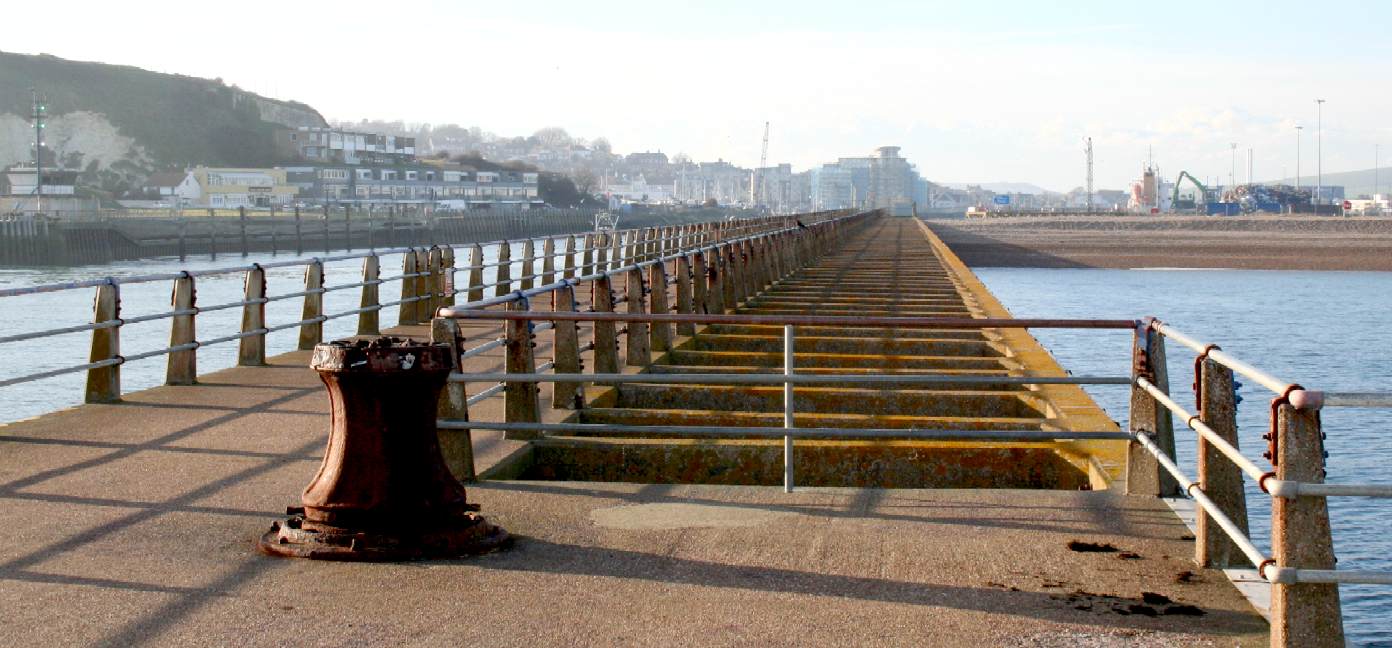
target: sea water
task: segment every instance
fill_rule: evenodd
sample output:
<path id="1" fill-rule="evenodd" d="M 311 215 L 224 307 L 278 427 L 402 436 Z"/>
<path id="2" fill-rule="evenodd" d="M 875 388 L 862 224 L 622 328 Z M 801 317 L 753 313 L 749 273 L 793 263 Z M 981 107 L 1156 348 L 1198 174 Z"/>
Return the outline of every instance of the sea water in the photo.
<path id="1" fill-rule="evenodd" d="M 1154 270 L 981 268 L 976 273 L 1016 318 L 1121 318 L 1158 317 L 1200 341 L 1219 344 L 1223 350 L 1283 380 L 1326 391 L 1392 391 L 1392 273 L 1158 269 Z M 1326 408 L 1322 413 L 1328 454 L 1329 483 L 1392 483 L 1392 409 Z M 1392 500 L 1330 498 L 1331 517 L 1339 569 L 1392 570 Z M 1129 372 L 1131 332 L 1041 329 L 1032 334 L 1075 374 L 1125 375 Z M 1341 586 L 1346 632 L 1353 644 L 1392 646 L 1392 586 Z M 1239 437 L 1242 452 L 1262 466 L 1272 392 L 1240 376 Z M 1181 405 L 1196 412 L 1192 390 L 1194 352 L 1174 342 L 1167 345 L 1170 391 Z M 1247 480 L 1250 527 L 1256 544 L 1269 553 L 1270 499 Z M 1124 424 L 1129 413 L 1127 386 L 1089 386 L 1085 388 L 1114 419 Z M 1195 434 L 1180 423 L 1176 431 L 1178 464 L 1195 477 Z"/>

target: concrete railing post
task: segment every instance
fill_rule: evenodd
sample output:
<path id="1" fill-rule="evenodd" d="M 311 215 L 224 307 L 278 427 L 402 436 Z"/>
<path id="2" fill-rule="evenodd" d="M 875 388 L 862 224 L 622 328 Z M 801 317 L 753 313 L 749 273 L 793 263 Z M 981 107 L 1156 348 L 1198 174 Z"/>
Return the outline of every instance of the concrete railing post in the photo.
<path id="1" fill-rule="evenodd" d="M 120 362 L 113 365 L 88 369 L 85 396 L 85 403 L 103 403 L 119 401 L 121 396 L 120 375 Z M 95 292 L 93 312 L 93 323 L 119 321 L 121 308 L 119 283 L 110 282 L 98 286 Z M 89 358 L 89 362 L 120 359 L 120 323 L 113 326 L 93 329 Z"/>
<path id="2" fill-rule="evenodd" d="M 442 252 L 440 287 L 441 295 L 439 305 L 447 307 L 456 305 L 456 259 L 453 247 L 449 245 L 443 245 Z"/>
<path id="3" fill-rule="evenodd" d="M 668 278 L 664 262 L 656 262 L 649 266 L 650 310 L 652 314 L 669 314 L 668 287 Z M 650 349 L 659 352 L 666 352 L 672 349 L 673 332 L 671 323 L 655 322 L 650 327 Z"/>
<path id="4" fill-rule="evenodd" d="M 617 327 L 613 321 L 595 321 L 593 327 L 595 373 L 619 373 Z M 611 277 L 606 274 L 597 278 L 592 284 L 593 293 L 591 299 L 593 311 L 603 313 L 612 313 L 614 309 L 614 300 Z"/>
<path id="5" fill-rule="evenodd" d="M 513 320 L 506 323 L 506 372 L 512 374 L 535 374 L 534 336 L 531 331 L 533 322 L 525 320 Z M 538 387 L 537 382 L 530 382 L 509 380 L 505 384 L 505 421 L 535 423 L 540 422 Z M 506 439 L 535 439 L 541 436 L 539 432 L 509 431 L 504 434 Z M 506 311 L 525 311 L 529 308 L 525 300 L 514 300 L 507 303 Z"/>
<path id="6" fill-rule="evenodd" d="M 573 279 L 576 275 L 576 245 L 577 241 L 575 236 L 572 235 L 567 237 L 564 249 L 563 278 L 568 279 Z"/>
<path id="7" fill-rule="evenodd" d="M 428 275 L 421 278 L 423 285 L 422 295 L 426 298 L 418 302 L 417 317 L 417 322 L 429 322 L 442 305 L 442 299 L 444 288 L 443 251 L 437 246 L 433 246 L 426 252 Z"/>
<path id="8" fill-rule="evenodd" d="M 726 242 L 720 247 L 721 263 L 719 274 L 723 312 L 727 311 L 732 312 L 736 309 L 740 301 L 740 297 L 737 291 L 740 283 L 738 279 L 739 273 L 739 253 L 735 245 Z"/>
<path id="9" fill-rule="evenodd" d="M 470 266 L 466 298 L 466 302 L 474 302 L 482 300 L 484 292 L 483 285 L 483 250 L 480 244 L 475 243 L 471 248 L 470 257 Z"/>
<path id="10" fill-rule="evenodd" d="M 555 321 L 554 326 L 553 346 L 554 360 L 554 374 L 579 374 L 582 370 L 579 348 L 578 323 L 574 321 Z M 579 383 L 561 382 L 552 382 L 552 407 L 556 409 L 583 409 L 583 393 Z M 567 285 L 552 292 L 552 310 L 558 312 L 572 312 L 576 310 L 574 286 Z"/>
<path id="11" fill-rule="evenodd" d="M 364 309 L 358 314 L 357 335 L 380 335 L 380 292 L 379 288 L 380 268 L 380 258 L 375 254 L 370 254 L 363 259 L 362 280 L 363 284 L 361 293 L 360 308 Z"/>
<path id="12" fill-rule="evenodd" d="M 608 243 L 610 235 L 606 233 L 600 235 L 595 238 L 597 248 L 595 251 L 595 265 L 594 269 L 587 271 L 586 276 L 595 272 L 604 272 L 608 270 Z"/>
<path id="13" fill-rule="evenodd" d="M 461 482 L 472 482 L 476 478 L 472 445 L 471 430 L 439 429 L 437 433 L 441 454 L 454 477 Z M 469 421 L 468 396 L 465 382 L 448 381 L 441 393 L 437 409 L 437 418 Z M 460 357 L 462 338 L 458 320 L 450 318 L 433 318 L 431 322 L 431 343 L 449 345 L 454 373 L 463 369 Z"/>
<path id="14" fill-rule="evenodd" d="M 555 282 L 555 259 L 556 255 L 555 248 L 555 239 L 547 237 L 544 241 L 542 255 L 543 259 L 542 264 L 542 273 L 540 285 L 548 285 Z"/>
<path id="15" fill-rule="evenodd" d="M 244 302 L 241 327 L 241 333 L 246 336 L 240 339 L 238 361 L 239 366 L 260 366 L 265 364 L 266 355 L 265 342 L 265 310 L 266 282 L 265 271 L 257 264 L 253 264 L 252 269 L 247 271 L 244 278 Z"/>
<path id="16" fill-rule="evenodd" d="M 521 290 L 529 290 L 534 287 L 535 263 L 535 243 L 533 239 L 527 238 L 523 244 L 523 258 L 521 270 L 520 283 Z"/>
<path id="17" fill-rule="evenodd" d="M 626 364 L 630 366 L 645 366 L 651 363 L 651 351 L 649 335 L 649 326 L 646 322 L 631 321 L 627 322 L 626 348 Z M 632 268 L 626 272 L 627 313 L 632 314 L 645 314 L 647 288 L 644 281 L 642 268 Z"/>
<path id="18" fill-rule="evenodd" d="M 693 312 L 700 313 L 714 313 L 719 311 L 711 310 L 710 285 L 709 271 L 706 262 L 706 256 L 704 251 L 697 251 L 693 256 L 692 281 L 693 305 L 692 303 Z"/>
<path id="19" fill-rule="evenodd" d="M 301 324 L 299 332 L 298 350 L 312 350 L 323 338 L 324 311 L 323 306 L 324 271 L 322 262 L 316 259 L 307 264 L 304 273 L 304 288 L 305 292 L 302 311 Z"/>
<path id="20" fill-rule="evenodd" d="M 587 276 L 594 273 L 594 266 L 595 252 L 594 248 L 598 239 L 594 234 L 585 234 L 583 241 L 584 247 L 581 265 L 583 275 Z"/>
<path id="21" fill-rule="evenodd" d="M 610 269 L 616 269 L 625 265 L 625 258 L 623 254 L 623 250 L 624 232 L 616 230 L 612 233 L 611 249 L 610 252 Z M 630 239 L 632 235 L 630 231 L 628 235 Z"/>
<path id="22" fill-rule="evenodd" d="M 1345 645 L 1339 592 L 1337 584 L 1290 583 L 1272 585 L 1271 614 L 1271 646 L 1276 648 L 1341 647 Z M 1279 568 L 1333 570 L 1336 564 L 1326 498 L 1320 497 L 1275 498 L 1272 505 L 1272 535 L 1273 557 Z M 1307 483 L 1324 483 L 1324 445 L 1318 410 L 1299 410 L 1289 405 L 1281 405 L 1277 410 L 1275 467 L 1277 480 Z"/>
<path id="23" fill-rule="evenodd" d="M 496 278 L 495 296 L 502 296 L 512 292 L 511 269 L 511 243 L 505 240 L 499 243 L 498 258 L 498 263 L 495 274 Z"/>
<path id="24" fill-rule="evenodd" d="M 676 267 L 676 308 L 678 313 L 685 314 L 694 314 L 693 281 L 690 256 L 684 253 L 677 256 Z M 676 325 L 676 334 L 688 336 L 695 334 L 695 323 L 683 322 Z"/>
<path id="25" fill-rule="evenodd" d="M 171 323 L 170 347 L 196 344 L 196 294 L 193 276 L 186 274 L 174 282 L 171 301 L 173 311 L 187 313 L 172 316 Z M 197 352 L 196 345 L 191 349 L 170 352 L 167 360 L 166 385 L 191 385 L 195 383 L 197 374 Z"/>
<path id="26" fill-rule="evenodd" d="M 1132 380 L 1129 429 L 1132 435 L 1143 432 L 1149 434 L 1157 447 L 1171 458 L 1175 457 L 1175 442 L 1170 412 L 1134 382 L 1137 377 L 1146 377 L 1162 391 L 1169 393 L 1163 336 L 1151 328 L 1147 318 L 1138 326 L 1133 336 Z M 1156 459 L 1139 442 L 1131 441 L 1128 447 L 1126 494 L 1164 497 L 1178 495 L 1179 488 L 1173 477 L 1163 470 Z"/>
<path id="27" fill-rule="evenodd" d="M 415 249 L 412 248 L 403 253 L 402 262 L 402 273 L 400 297 L 402 301 L 398 308 L 398 324 L 416 324 L 416 303 L 414 299 L 416 295 L 416 283 L 414 275 L 424 270 Z"/>
<path id="28" fill-rule="evenodd" d="M 1204 492 L 1246 535 L 1248 531 L 1247 510 L 1241 469 L 1201 435 L 1198 439 L 1198 482 Z M 1198 397 L 1200 420 L 1233 446 L 1238 447 L 1235 397 L 1232 370 L 1205 357 L 1200 366 Z M 1195 561 L 1202 567 L 1229 568 L 1246 562 L 1236 545 L 1221 528 L 1217 526 L 1202 507 L 1197 507 Z"/>

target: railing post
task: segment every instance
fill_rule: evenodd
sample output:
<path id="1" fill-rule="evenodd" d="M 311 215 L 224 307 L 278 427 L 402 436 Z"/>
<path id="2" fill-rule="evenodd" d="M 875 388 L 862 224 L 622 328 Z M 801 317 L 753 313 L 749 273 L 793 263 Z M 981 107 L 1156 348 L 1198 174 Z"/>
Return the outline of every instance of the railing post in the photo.
<path id="1" fill-rule="evenodd" d="M 568 279 L 574 278 L 576 274 L 576 237 L 573 235 L 568 236 L 564 247 L 563 278 Z"/>
<path id="2" fill-rule="evenodd" d="M 1197 451 L 1198 481 L 1203 492 L 1247 535 L 1248 530 L 1247 510 L 1241 470 L 1200 434 Z M 1199 419 L 1226 441 L 1238 448 L 1235 395 L 1232 370 L 1204 356 L 1200 366 L 1198 392 Z M 1227 534 L 1217 526 L 1202 507 L 1197 507 L 1195 562 L 1202 567 L 1229 568 L 1245 563 L 1245 559 Z"/>
<path id="3" fill-rule="evenodd" d="M 548 285 L 555 282 L 555 240 L 548 236 L 544 241 L 542 254 L 543 258 L 542 265 L 542 273 L 540 285 Z"/>
<path id="4" fill-rule="evenodd" d="M 688 254 L 682 253 L 677 257 L 676 268 L 676 307 L 678 313 L 687 314 L 694 314 L 693 281 L 691 270 L 691 260 Z M 676 325 L 676 334 L 688 336 L 695 334 L 695 323 L 683 322 Z"/>
<path id="5" fill-rule="evenodd" d="M 265 364 L 266 355 L 265 342 L 265 310 L 266 282 L 265 271 L 256 263 L 246 273 L 244 279 L 244 301 L 241 331 L 245 336 L 240 339 L 238 362 L 239 366 L 260 366 Z"/>
<path id="6" fill-rule="evenodd" d="M 504 240 L 499 243 L 498 258 L 498 265 L 496 266 L 495 281 L 496 285 L 495 290 L 495 296 L 502 296 L 511 292 L 511 242 Z"/>
<path id="7" fill-rule="evenodd" d="M 532 374 L 536 370 L 532 329 L 532 322 L 528 320 L 511 320 L 506 322 L 506 372 L 512 374 Z M 505 421 L 535 423 L 540 422 L 538 391 L 537 382 L 505 381 Z M 504 434 L 506 439 L 533 439 L 541 437 L 541 433 L 530 431 L 509 431 Z M 529 309 L 526 300 L 519 299 L 507 302 L 506 311 L 525 311 Z"/>
<path id="8" fill-rule="evenodd" d="M 440 292 L 441 294 L 439 304 L 446 307 L 455 305 L 457 289 L 455 285 L 456 279 L 456 257 L 452 245 L 443 245 L 441 261 Z"/>
<path id="9" fill-rule="evenodd" d="M 451 472 L 458 481 L 469 482 L 476 479 L 472 445 L 472 434 L 470 430 L 436 429 L 441 453 Z M 468 398 L 465 383 L 450 380 L 440 394 L 437 410 L 437 418 L 469 421 Z M 459 357 L 462 338 L 458 321 L 451 318 L 432 318 L 431 323 L 431 342 L 437 344 L 447 344 L 451 350 L 452 363 L 454 372 L 462 372 L 462 362 Z"/>
<path id="10" fill-rule="evenodd" d="M 595 321 L 593 327 L 595 373 L 619 373 L 617 327 L 613 321 Z M 614 311 L 614 301 L 611 276 L 602 273 L 592 284 L 593 293 L 591 298 L 592 306 L 595 312 L 610 313 Z"/>
<path id="11" fill-rule="evenodd" d="M 1147 318 L 1139 324 L 1133 335 L 1132 379 L 1133 383 L 1131 390 L 1129 432 L 1134 435 L 1142 432 L 1150 434 L 1156 446 L 1172 458 L 1175 454 L 1175 444 L 1170 412 L 1134 382 L 1138 377 L 1146 377 L 1162 391 L 1169 394 L 1163 337 L 1150 326 L 1151 319 Z M 1140 443 L 1131 440 L 1128 447 L 1126 494 L 1160 497 L 1179 495 L 1179 486 Z"/>
<path id="12" fill-rule="evenodd" d="M 668 282 L 665 262 L 658 261 L 649 266 L 650 304 L 650 313 L 655 314 L 666 314 L 670 312 L 668 300 Z M 671 351 L 673 338 L 672 323 L 655 322 L 650 325 L 650 349 L 659 352 Z"/>
<path id="13" fill-rule="evenodd" d="M 733 312 L 739 304 L 739 299 L 736 291 L 738 270 L 738 252 L 734 245 L 729 243 L 723 243 L 720 248 L 720 266 L 718 276 L 720 283 L 721 312 Z"/>
<path id="14" fill-rule="evenodd" d="M 380 276 L 380 259 L 375 253 L 364 257 L 362 275 L 363 284 L 361 293 L 360 308 L 366 309 L 359 313 L 357 329 L 357 335 L 380 335 L 380 294 L 378 281 Z"/>
<path id="15" fill-rule="evenodd" d="M 792 492 L 794 487 L 794 444 L 792 434 L 785 434 L 783 441 L 784 463 L 784 492 Z M 784 377 L 790 377 L 794 374 L 795 362 L 795 331 L 793 325 L 784 325 Z M 795 428 L 795 396 L 793 382 L 785 381 L 783 385 L 783 392 L 784 410 L 783 421 L 785 430 Z"/>
<path id="16" fill-rule="evenodd" d="M 474 302 L 482 300 L 484 292 L 483 285 L 483 250 L 480 244 L 476 243 L 471 247 L 470 260 L 470 268 L 466 298 L 467 302 Z"/>
<path id="17" fill-rule="evenodd" d="M 398 324 L 415 324 L 416 303 L 413 299 L 416 295 L 416 283 L 414 275 L 421 271 L 420 259 L 415 248 L 410 248 L 402 254 L 402 273 L 400 297 L 402 301 L 398 307 Z"/>
<path id="18" fill-rule="evenodd" d="M 528 238 L 524 241 L 523 248 L 523 258 L 521 271 L 520 284 L 522 290 L 529 290 L 534 287 L 535 263 L 535 245 L 533 239 Z"/>
<path id="19" fill-rule="evenodd" d="M 1341 647 L 1345 645 L 1339 592 L 1337 584 L 1277 583 L 1272 586 L 1271 613 L 1271 646 L 1276 648 Z M 1272 502 L 1272 536 L 1273 556 L 1278 568 L 1331 570 L 1336 567 L 1326 497 L 1273 498 Z M 1280 480 L 1313 483 L 1324 483 L 1324 445 L 1318 410 L 1299 410 L 1287 404 L 1277 407 L 1276 454 L 1276 478 Z"/>
<path id="20" fill-rule="evenodd" d="M 554 325 L 553 346 L 554 363 L 553 372 L 557 374 L 580 374 L 582 369 L 578 338 L 578 323 L 574 321 L 555 321 Z M 582 390 L 579 383 L 552 382 L 552 407 L 556 409 L 580 409 L 584 406 Z M 558 312 L 574 312 L 576 308 L 574 286 L 567 285 L 552 292 L 552 310 Z"/>
<path id="21" fill-rule="evenodd" d="M 627 325 L 626 346 L 626 364 L 630 366 L 645 366 L 651 363 L 651 348 L 649 344 L 649 325 L 645 322 L 629 321 Z M 645 293 L 648 291 L 644 284 L 642 269 L 634 267 L 626 272 L 627 312 L 631 314 L 644 314 L 646 303 Z"/>
<path id="22" fill-rule="evenodd" d="M 710 282 L 709 271 L 707 267 L 705 251 L 698 250 L 693 256 L 694 260 L 692 276 L 693 298 L 693 312 L 700 313 L 719 313 L 720 311 L 711 309 Z M 692 330 L 694 334 L 694 324 Z"/>
<path id="23" fill-rule="evenodd" d="M 174 315 L 171 320 L 170 348 L 196 343 L 196 329 L 195 318 L 196 296 L 193 276 L 186 273 L 182 277 L 175 279 L 171 299 L 172 310 L 176 312 L 184 311 L 188 314 Z M 195 348 L 170 352 L 167 360 L 166 385 L 191 385 L 196 382 L 197 368 L 196 362 L 197 352 Z"/>
<path id="24" fill-rule="evenodd" d="M 427 256 L 427 264 L 428 274 L 421 278 L 421 295 L 426 298 L 417 302 L 418 306 L 416 318 L 418 322 L 429 322 L 441 306 L 444 287 L 443 264 L 443 251 L 437 246 L 432 246 L 428 251 L 424 252 Z"/>
<path id="25" fill-rule="evenodd" d="M 594 248 L 598 238 L 592 234 L 586 234 L 583 239 L 584 243 L 584 249 L 582 255 L 582 262 L 581 266 L 583 269 L 582 274 L 587 276 L 594 273 Z"/>
<path id="26" fill-rule="evenodd" d="M 120 363 L 114 365 L 89 369 L 87 373 L 85 403 L 103 403 L 119 401 L 121 396 L 120 375 Z M 93 322 L 98 323 L 119 320 L 121 308 L 119 284 L 111 281 L 96 287 L 93 311 Z M 120 358 L 120 324 L 112 327 L 93 329 L 89 362 L 96 362 Z"/>
<path id="27" fill-rule="evenodd" d="M 611 269 L 617 269 L 625 264 L 625 260 L 622 251 L 622 247 L 624 236 L 622 231 L 615 230 L 612 234 L 613 238 L 611 242 L 610 259 Z M 633 235 L 630 231 L 629 238 Z"/>
<path id="28" fill-rule="evenodd" d="M 316 259 L 306 265 L 304 276 L 305 293 L 301 319 L 304 323 L 300 326 L 298 350 L 312 350 L 323 339 L 323 302 L 324 272 L 322 262 Z"/>

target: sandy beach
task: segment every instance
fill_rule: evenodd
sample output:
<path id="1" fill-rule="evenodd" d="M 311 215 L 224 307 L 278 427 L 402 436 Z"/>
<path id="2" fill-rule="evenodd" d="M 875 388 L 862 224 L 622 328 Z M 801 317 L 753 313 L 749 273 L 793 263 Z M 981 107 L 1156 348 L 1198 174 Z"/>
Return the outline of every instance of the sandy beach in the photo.
<path id="1" fill-rule="evenodd" d="M 1099 215 L 1091 216 L 1012 216 L 977 219 L 929 219 L 925 222 L 969 265 L 981 267 L 1222 268 L 1259 269 L 1392 271 L 1392 218 L 1354 217 L 1249 216 L 1233 217 Z"/>

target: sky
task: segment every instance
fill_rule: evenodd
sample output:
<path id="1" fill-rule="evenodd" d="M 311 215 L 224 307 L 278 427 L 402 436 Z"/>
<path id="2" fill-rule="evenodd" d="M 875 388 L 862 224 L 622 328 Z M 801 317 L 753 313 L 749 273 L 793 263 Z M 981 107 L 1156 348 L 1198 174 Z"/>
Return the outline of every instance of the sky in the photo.
<path id="1" fill-rule="evenodd" d="M 1085 177 L 1084 139 L 1094 140 L 1097 187 L 1121 188 L 1137 177 L 1150 152 L 1165 177 L 1186 170 L 1203 180 L 1228 179 L 1237 143 L 1237 181 L 1246 181 L 1249 147 L 1257 181 L 1295 175 L 1298 125 L 1302 125 L 1301 174 L 1313 175 L 1316 164 L 1317 98 L 1323 98 L 1321 167 L 1327 172 L 1372 168 L 1377 145 L 1391 142 L 1392 2 L 1005 2 L 708 0 L 703 2 L 530 0 L 526 2 L 361 1 L 211 3 L 78 0 L 64 4 L 61 22 L 43 2 L 6 5 L 8 25 L 49 24 L 44 30 L 6 29 L 0 48 L 213 78 L 270 96 L 307 102 L 333 120 L 381 119 L 472 126 L 510 137 L 557 125 L 582 138 L 606 137 L 618 152 L 650 150 L 752 166 L 758 162 L 764 122 L 771 122 L 769 160 L 802 169 L 896 144 L 929 180 L 945 182 L 1028 182 L 1059 191 L 1083 185 Z"/>

